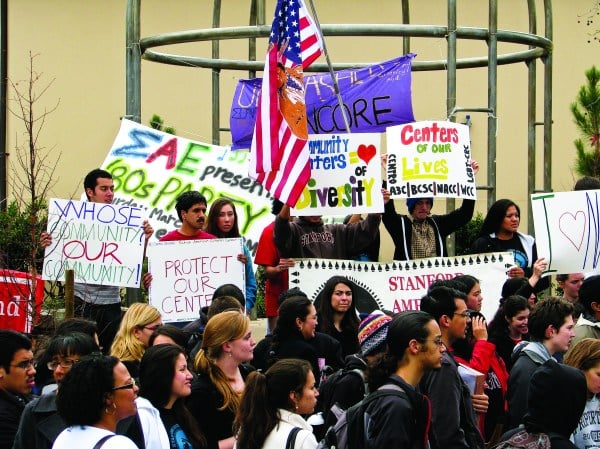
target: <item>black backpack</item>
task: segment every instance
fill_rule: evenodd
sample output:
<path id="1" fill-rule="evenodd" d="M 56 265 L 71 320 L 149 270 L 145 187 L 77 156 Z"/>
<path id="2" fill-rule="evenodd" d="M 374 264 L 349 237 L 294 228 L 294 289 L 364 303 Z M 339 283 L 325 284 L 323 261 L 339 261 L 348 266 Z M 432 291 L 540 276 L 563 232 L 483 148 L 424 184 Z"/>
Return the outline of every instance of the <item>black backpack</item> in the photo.
<path id="1" fill-rule="evenodd" d="M 394 396 L 403 398 L 408 401 L 409 399 L 405 392 L 398 386 L 394 384 L 386 384 L 374 392 L 358 403 L 352 406 L 345 411 L 341 411 L 338 406 L 333 405 L 334 413 L 339 413 L 339 418 L 335 425 L 328 428 L 324 437 L 318 444 L 317 449 L 359 449 L 364 447 L 365 433 L 365 411 L 370 403 L 379 398 L 386 396 Z"/>
<path id="2" fill-rule="evenodd" d="M 365 375 L 363 371 L 357 368 L 353 369 L 344 368 L 336 371 L 327 377 L 319 386 L 319 395 L 318 399 L 319 403 L 319 410 L 323 412 L 325 423 L 327 426 L 335 424 L 337 421 L 337 417 L 331 413 L 335 403 L 334 399 L 336 391 L 342 380 L 348 376 L 355 376 L 360 379 L 362 387 L 362 399 L 368 394 L 368 387 L 365 381 Z"/>

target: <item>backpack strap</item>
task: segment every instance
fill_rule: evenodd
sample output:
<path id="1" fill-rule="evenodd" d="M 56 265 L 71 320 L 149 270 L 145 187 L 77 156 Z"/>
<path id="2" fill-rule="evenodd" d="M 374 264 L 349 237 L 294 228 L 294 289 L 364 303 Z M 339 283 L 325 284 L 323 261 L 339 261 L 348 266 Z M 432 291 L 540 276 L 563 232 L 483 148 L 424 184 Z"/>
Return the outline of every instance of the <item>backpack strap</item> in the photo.
<path id="1" fill-rule="evenodd" d="M 392 383 L 388 383 L 381 386 L 375 391 L 367 396 L 364 400 L 346 410 L 346 417 L 348 429 L 348 448 L 351 449 L 361 447 L 365 437 L 365 421 L 364 417 L 367 406 L 372 402 L 382 397 L 389 396 L 395 396 L 410 401 L 405 391 L 399 386 Z"/>
<path id="2" fill-rule="evenodd" d="M 294 449 L 295 445 L 295 441 L 298 433 L 301 429 L 300 427 L 294 427 L 290 432 L 288 436 L 286 444 L 285 449 Z"/>
<path id="3" fill-rule="evenodd" d="M 107 440 L 117 435 L 113 434 L 110 434 L 103 437 L 94 445 L 93 449 L 100 449 L 104 444 Z"/>

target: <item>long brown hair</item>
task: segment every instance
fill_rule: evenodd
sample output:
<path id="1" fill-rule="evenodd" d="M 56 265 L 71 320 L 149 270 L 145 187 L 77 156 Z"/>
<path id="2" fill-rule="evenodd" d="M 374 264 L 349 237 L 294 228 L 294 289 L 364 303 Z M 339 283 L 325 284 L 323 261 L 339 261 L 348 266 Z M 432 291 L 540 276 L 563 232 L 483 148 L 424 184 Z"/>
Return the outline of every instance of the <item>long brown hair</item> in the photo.
<path id="1" fill-rule="evenodd" d="M 310 363 L 304 360 L 290 358 L 281 360 L 277 362 L 263 374 L 259 372 L 252 372 L 248 377 L 245 389 L 233 426 L 234 433 L 237 437 L 236 448 L 241 449 L 259 449 L 264 446 L 264 441 L 280 420 L 278 409 L 293 410 L 293 405 L 289 396 L 291 392 L 296 392 L 301 396 L 311 367 Z"/>
<path id="2" fill-rule="evenodd" d="M 220 238 L 232 238 L 241 236 L 239 231 L 238 222 L 238 215 L 234 204 L 230 199 L 221 197 L 215 200 L 212 204 L 209 210 L 206 227 L 206 232 L 207 232 Z M 231 206 L 234 214 L 234 222 L 230 232 L 225 233 L 220 230 L 218 226 L 218 221 L 221 210 L 225 205 Z"/>
<path id="3" fill-rule="evenodd" d="M 240 311 L 234 310 L 219 313 L 210 318 L 205 328 L 203 335 L 202 347 L 198 353 L 194 361 L 194 367 L 197 373 L 202 373 L 208 376 L 223 398 L 223 406 L 218 409 L 223 410 L 229 408 L 234 414 L 239 407 L 240 397 L 238 393 L 234 391 L 230 383 L 229 379 L 216 363 L 223 353 L 222 346 L 224 343 L 242 338 L 247 333 L 250 326 L 249 318 Z"/>

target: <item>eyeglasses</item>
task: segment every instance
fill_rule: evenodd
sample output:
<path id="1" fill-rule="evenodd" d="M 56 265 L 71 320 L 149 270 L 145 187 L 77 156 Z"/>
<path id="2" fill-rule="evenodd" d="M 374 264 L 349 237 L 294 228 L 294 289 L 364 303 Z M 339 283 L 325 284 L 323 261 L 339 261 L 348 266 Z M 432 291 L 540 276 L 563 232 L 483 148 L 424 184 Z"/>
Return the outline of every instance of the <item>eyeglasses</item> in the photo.
<path id="1" fill-rule="evenodd" d="M 446 347 L 445 343 L 443 341 L 440 336 L 440 338 L 432 339 L 427 339 L 417 340 L 420 341 L 422 343 L 429 341 L 433 342 L 437 347 L 441 348 Z"/>
<path id="2" fill-rule="evenodd" d="M 143 326 L 144 328 L 149 330 L 153 332 L 157 329 L 163 326 L 161 325 L 163 324 L 157 324 L 159 325 L 147 326 Z"/>
<path id="3" fill-rule="evenodd" d="M 78 362 L 78 360 L 68 359 L 63 359 L 59 360 L 54 360 L 47 363 L 47 367 L 50 371 L 54 371 L 59 365 L 62 369 L 68 369 L 72 368 L 73 365 Z"/>
<path id="4" fill-rule="evenodd" d="M 471 316 L 471 311 L 467 310 L 465 312 L 459 313 L 454 312 L 453 315 L 457 315 L 462 317 L 465 318 L 470 318 Z"/>
<path id="5" fill-rule="evenodd" d="M 124 390 L 129 389 L 133 389 L 137 386 L 136 385 L 135 379 L 131 379 L 131 382 L 127 384 L 121 386 L 115 387 L 112 388 L 112 391 Z"/>
<path id="6" fill-rule="evenodd" d="M 10 364 L 11 367 L 14 367 L 19 368 L 24 370 L 28 370 L 32 368 L 35 368 L 35 364 L 33 359 L 29 359 L 16 364 Z"/>

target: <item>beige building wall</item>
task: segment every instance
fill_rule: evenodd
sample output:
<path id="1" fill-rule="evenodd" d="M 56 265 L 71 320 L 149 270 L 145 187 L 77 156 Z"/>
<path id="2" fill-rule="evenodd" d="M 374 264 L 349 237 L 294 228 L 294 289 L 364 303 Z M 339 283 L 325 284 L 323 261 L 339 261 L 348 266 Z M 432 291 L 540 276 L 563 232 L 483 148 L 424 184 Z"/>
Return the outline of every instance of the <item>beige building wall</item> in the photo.
<path id="1" fill-rule="evenodd" d="M 59 197 L 80 197 L 83 175 L 102 163 L 119 127 L 119 120 L 125 113 L 125 0 L 8 0 L 9 78 L 15 82 L 27 78 L 29 52 L 36 54 L 34 70 L 44 74 L 40 83 L 54 82 L 36 108 L 50 107 L 60 99 L 59 108 L 47 118 L 39 140 L 45 148 L 53 148 L 52 155 L 61 154 L 52 195 Z M 570 190 L 576 177 L 572 169 L 575 152 L 572 141 L 578 136 L 568 108 L 585 80 L 583 72 L 598 60 L 600 43 L 588 43 L 590 29 L 577 20 L 596 3 L 590 0 L 554 0 L 554 28 L 553 157 L 552 186 L 555 191 Z M 147 124 L 152 114 L 157 113 L 182 136 L 211 143 L 211 70 L 171 66 L 142 61 L 142 122 Z M 527 201 L 527 71 L 524 63 L 500 67 L 498 71 L 497 198 L 509 197 L 525 208 Z M 141 36 L 147 36 L 180 30 L 211 27 L 213 2 L 209 0 L 142 0 Z M 401 23 L 401 4 L 398 0 L 314 0 L 321 23 Z M 402 54 L 401 38 L 358 38 L 327 38 L 327 45 L 332 61 L 379 62 Z M 414 72 L 413 77 L 413 105 L 416 120 L 446 120 L 446 72 Z M 487 69 L 459 70 L 456 104 L 462 107 L 487 107 Z M 446 25 L 446 0 L 413 0 L 411 4 L 411 24 Z M 499 2 L 499 28 L 527 32 L 528 22 L 525 0 L 503 0 Z M 487 119 L 486 114 L 471 113 L 473 156 L 483 164 L 478 184 L 486 184 L 486 141 Z M 458 0 L 458 26 L 487 27 L 488 2 L 481 0 Z M 223 0 L 221 26 L 248 25 L 250 0 Z M 411 43 L 419 61 L 446 59 L 446 39 L 413 38 Z M 238 79 L 247 76 L 245 72 L 223 71 L 221 75 L 221 125 L 228 126 L 229 105 Z M 14 147 L 23 141 L 23 126 L 12 116 L 8 122 L 8 171 L 14 170 Z M 209 42 L 165 47 L 166 52 L 208 57 L 211 51 Z M 245 41 L 222 41 L 220 50 L 223 58 L 246 59 L 247 49 Z M 459 57 L 487 55 L 487 44 L 477 41 L 458 41 Z M 537 131 L 538 165 L 535 187 L 542 188 L 542 127 Z M 543 66 L 538 62 L 538 121 L 543 119 L 542 87 Z M 538 34 L 544 34 L 543 2 L 538 0 Z M 513 44 L 500 44 L 499 53 L 525 49 Z M 480 192 L 479 211 L 486 212 L 485 192 Z M 275 1 L 267 0 L 267 20 L 269 24 Z M 264 39 L 258 46 L 258 58 L 262 59 L 266 46 Z M 389 239 L 384 245 L 383 257 L 391 258 Z M 221 144 L 232 141 L 227 133 L 221 133 Z M 436 202 L 435 212 L 444 211 L 443 202 Z M 523 209 L 522 231 L 527 229 L 526 213 Z M 457 121 L 464 121 L 464 113 L 457 116 Z"/>

